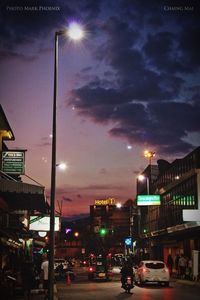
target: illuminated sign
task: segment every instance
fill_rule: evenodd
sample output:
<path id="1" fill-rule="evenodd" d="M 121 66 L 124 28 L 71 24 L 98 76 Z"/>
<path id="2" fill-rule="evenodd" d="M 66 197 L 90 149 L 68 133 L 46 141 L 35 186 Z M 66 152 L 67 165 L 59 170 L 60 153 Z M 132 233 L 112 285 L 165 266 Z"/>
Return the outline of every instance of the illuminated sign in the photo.
<path id="1" fill-rule="evenodd" d="M 115 203 L 115 199 L 113 198 L 107 198 L 109 199 L 95 200 L 95 205 L 114 205 Z"/>
<path id="2" fill-rule="evenodd" d="M 50 217 L 48 216 L 41 215 L 36 216 L 30 216 L 29 226 L 29 230 L 38 231 L 50 231 Z M 56 216 L 55 219 L 55 225 L 54 229 L 55 231 L 59 231 L 59 217 Z"/>
<path id="3" fill-rule="evenodd" d="M 131 237 L 127 237 L 126 239 L 125 237 L 125 245 L 127 246 L 131 246 L 132 244 L 132 238 Z"/>
<path id="4" fill-rule="evenodd" d="M 183 217 L 183 221 L 189 222 L 192 221 L 199 222 L 200 220 L 200 209 L 183 209 L 182 211 Z"/>
<path id="5" fill-rule="evenodd" d="M 137 198 L 137 205 L 140 206 L 145 206 L 156 205 L 160 205 L 160 195 L 138 195 Z"/>
<path id="6" fill-rule="evenodd" d="M 14 174 L 23 175 L 25 172 L 25 151 L 6 151 L 2 152 L 2 171 L 9 174 Z"/>
<path id="7" fill-rule="evenodd" d="M 194 206 L 195 204 L 195 196 L 193 195 L 174 195 L 172 199 L 172 203 L 173 205 L 188 206 Z"/>

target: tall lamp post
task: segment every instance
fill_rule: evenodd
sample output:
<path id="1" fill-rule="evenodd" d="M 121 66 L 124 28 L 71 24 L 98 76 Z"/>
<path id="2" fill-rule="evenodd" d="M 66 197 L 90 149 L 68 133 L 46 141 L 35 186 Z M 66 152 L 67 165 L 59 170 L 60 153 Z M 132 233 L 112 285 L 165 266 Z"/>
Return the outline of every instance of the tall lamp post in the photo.
<path id="1" fill-rule="evenodd" d="M 66 35 L 73 40 L 80 40 L 84 34 L 82 28 L 76 23 L 74 22 L 69 25 L 68 29 L 64 30 L 56 31 L 55 33 L 54 48 L 54 79 L 53 102 L 53 111 L 52 134 L 52 149 L 51 172 L 51 188 L 50 211 L 50 237 L 49 260 L 48 275 L 49 280 L 48 293 L 48 300 L 54 300 L 54 257 L 55 235 L 54 227 L 55 221 L 55 199 L 56 177 L 56 115 L 57 93 L 58 67 L 58 37 L 62 35 Z"/>
<path id="2" fill-rule="evenodd" d="M 147 195 L 149 195 L 151 194 L 151 190 L 152 174 L 152 164 L 151 166 L 152 159 L 155 155 L 155 152 L 153 151 L 145 150 L 144 153 L 144 157 L 148 158 L 149 162 L 149 167 L 150 167 L 149 171 L 149 175 L 147 176 L 142 175 L 144 174 L 139 175 L 138 178 L 139 181 L 143 181 L 146 180 L 146 191 Z M 150 209 L 148 205 L 148 212 L 147 210 L 148 217 L 148 221 L 147 219 L 148 225 L 148 229 L 150 235 L 150 228 L 151 230 L 150 222 L 151 224 L 150 213 Z M 150 250 L 150 236 L 148 241 L 149 247 L 149 252 Z M 141 220 L 141 216 L 140 215 L 140 220 Z M 139 229 L 140 231 L 140 226 Z M 139 213 L 140 214 L 140 210 Z M 139 222 L 140 224 L 140 221 Z"/>
<path id="3" fill-rule="evenodd" d="M 152 163 L 152 158 L 155 157 L 155 153 L 154 151 L 146 150 L 144 152 L 144 157 L 148 158 L 149 162 L 150 169 L 149 172 L 149 193 L 147 194 L 150 194 L 151 190 L 151 184 L 152 178 L 152 174 L 151 174 L 152 172 L 151 167 L 152 169 L 151 161 Z"/>

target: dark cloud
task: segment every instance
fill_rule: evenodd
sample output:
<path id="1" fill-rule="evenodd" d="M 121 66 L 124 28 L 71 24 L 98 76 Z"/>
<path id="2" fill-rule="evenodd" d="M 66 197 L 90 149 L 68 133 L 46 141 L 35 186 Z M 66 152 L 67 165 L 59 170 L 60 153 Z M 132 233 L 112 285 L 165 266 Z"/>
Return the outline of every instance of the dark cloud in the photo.
<path id="1" fill-rule="evenodd" d="M 58 11 L 52 10 L 47 12 L 26 10 L 27 0 L 8 0 L 1 3 L 0 36 L 2 42 L 0 48 L 0 59 L 15 58 L 32 62 L 40 51 L 50 51 L 49 42 L 53 45 L 52 41 L 55 30 L 60 28 L 76 15 L 86 24 L 94 36 L 90 44 L 94 63 L 76 76 L 80 86 L 71 92 L 71 97 L 67 104 L 73 105 L 78 113 L 102 124 L 112 124 L 110 135 L 128 140 L 132 143 L 153 145 L 161 153 L 185 152 L 192 148 L 194 144 L 187 139 L 187 135 L 199 132 L 198 116 L 199 112 L 199 96 L 200 44 L 199 34 L 200 30 L 199 7 L 199 1 L 156 1 L 126 0 L 122 1 L 84 0 L 68 1 L 56 0 L 28 0 L 28 7 L 34 7 L 40 5 L 51 7 L 59 7 Z M 190 11 L 172 11 L 170 7 L 178 6 L 185 7 L 185 5 L 194 8 Z M 22 45 L 30 46 L 34 51 L 22 52 Z M 11 9 L 7 7 L 23 7 L 22 11 Z M 101 72 L 97 72 L 100 66 Z"/>
<path id="2" fill-rule="evenodd" d="M 95 185 L 91 185 L 80 188 L 80 189 L 85 190 L 91 191 L 106 190 L 104 191 L 111 190 L 121 190 L 122 188 L 123 187 L 118 185 L 104 184 L 99 184 Z"/>
<path id="3" fill-rule="evenodd" d="M 89 218 L 90 214 L 88 213 L 83 213 L 79 214 L 73 214 L 69 217 L 65 217 L 64 220 L 70 222 L 76 220 L 78 220 L 84 218 Z"/>
<path id="4" fill-rule="evenodd" d="M 106 81 L 101 78 L 90 79 L 87 83 L 78 89 L 72 91 L 70 103 L 75 105 L 79 114 L 84 115 L 96 122 L 113 124 L 110 134 L 116 137 L 123 138 L 132 143 L 153 145 L 161 154 L 181 153 L 189 151 L 195 146 L 186 138 L 191 134 L 200 130 L 198 119 L 199 112 L 199 87 L 191 82 L 198 82 L 198 76 L 200 67 L 199 60 L 200 44 L 198 36 L 200 29 L 200 22 L 197 18 L 197 13 L 199 9 L 194 1 L 190 2 L 190 6 L 194 5 L 193 13 L 184 11 L 182 16 L 176 13 L 167 12 L 163 5 L 175 5 L 175 2 L 163 2 L 159 5 L 157 1 L 148 1 L 144 4 L 140 1 L 127 1 L 120 2 L 121 11 L 120 18 L 116 15 L 119 11 L 115 11 L 106 18 L 102 27 L 105 37 L 101 46 L 93 53 L 96 59 L 110 67 L 110 72 L 104 74 Z M 184 0 L 177 5 L 184 6 Z"/>
<path id="5" fill-rule="evenodd" d="M 68 202 L 72 202 L 72 199 L 65 196 L 63 196 L 62 199 L 63 200 Z"/>
<path id="6" fill-rule="evenodd" d="M 94 18 L 99 13 L 101 1 L 79 0 L 74 1 L 52 0 L 7 0 L 0 3 L 0 35 L 1 43 L 0 50 L 1 54 L 0 58 L 4 58 L 8 55 L 10 57 L 12 52 L 12 56 L 23 58 L 27 55 L 27 52 L 23 53 L 17 52 L 22 50 L 17 48 L 23 45 L 35 45 L 34 49 L 38 47 L 39 52 L 46 47 L 50 40 L 52 45 L 53 33 L 57 30 L 63 29 L 70 21 L 74 20 L 77 15 L 76 21 L 82 21 L 82 15 L 84 15 L 85 20 L 90 19 L 92 15 Z M 40 47 L 36 44 L 40 39 Z"/>
<path id="7" fill-rule="evenodd" d="M 179 46 L 179 50 L 182 54 L 181 57 L 183 64 L 191 68 L 191 72 L 197 71 L 199 69 L 200 61 L 200 55 L 199 57 L 200 50 L 200 46 L 199 31 L 200 27 L 198 26 L 193 27 L 186 31 L 184 29 L 181 33 Z"/>

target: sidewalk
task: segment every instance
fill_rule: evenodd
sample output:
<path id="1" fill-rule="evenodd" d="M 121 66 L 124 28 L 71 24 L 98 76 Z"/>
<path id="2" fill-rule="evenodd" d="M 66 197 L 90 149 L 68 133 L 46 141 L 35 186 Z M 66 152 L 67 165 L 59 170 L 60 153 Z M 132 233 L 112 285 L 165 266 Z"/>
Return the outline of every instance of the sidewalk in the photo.
<path id="1" fill-rule="evenodd" d="M 44 290 L 42 289 L 35 289 L 31 290 L 30 300 L 44 300 Z M 58 297 L 57 288 L 56 284 L 54 284 L 54 300 L 58 300 L 59 299 Z M 24 300 L 24 296 L 22 295 L 18 295 L 20 296 L 16 296 L 16 300 Z"/>
<path id="2" fill-rule="evenodd" d="M 187 280 L 181 279 L 173 279 L 169 282 L 174 282 L 176 286 L 177 285 L 192 286 L 200 288 L 200 281 Z"/>

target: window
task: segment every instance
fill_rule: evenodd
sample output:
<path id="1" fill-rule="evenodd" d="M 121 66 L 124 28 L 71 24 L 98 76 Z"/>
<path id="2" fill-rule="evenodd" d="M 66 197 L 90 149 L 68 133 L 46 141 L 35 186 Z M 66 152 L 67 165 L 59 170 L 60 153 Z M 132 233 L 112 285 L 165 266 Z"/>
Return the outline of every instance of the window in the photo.
<path id="1" fill-rule="evenodd" d="M 150 262 L 152 263 L 146 263 L 145 266 L 150 269 L 163 269 L 165 267 L 164 263 L 154 262 Z"/>

